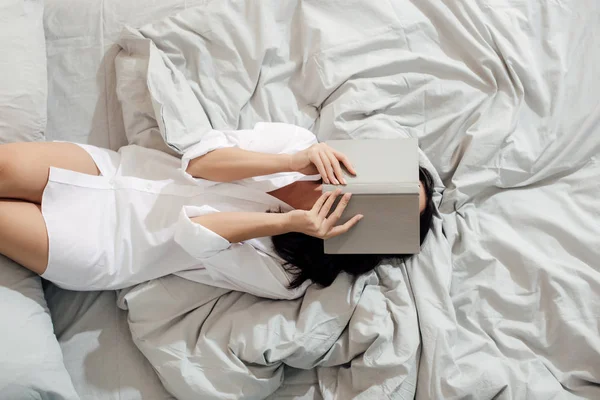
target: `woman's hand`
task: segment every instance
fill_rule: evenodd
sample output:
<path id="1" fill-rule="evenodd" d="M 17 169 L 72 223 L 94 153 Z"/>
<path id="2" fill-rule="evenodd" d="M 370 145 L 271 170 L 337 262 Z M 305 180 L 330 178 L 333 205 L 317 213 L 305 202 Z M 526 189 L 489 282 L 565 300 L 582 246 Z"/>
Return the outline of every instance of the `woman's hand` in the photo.
<path id="1" fill-rule="evenodd" d="M 358 214 L 342 225 L 335 226 L 349 202 L 351 197 L 350 193 L 345 194 L 340 201 L 333 212 L 328 216 L 330 210 L 337 197 L 342 193 L 338 188 L 335 192 L 325 192 L 317 201 L 310 211 L 296 210 L 287 213 L 289 218 L 288 231 L 300 232 L 317 238 L 326 239 L 340 235 L 348 231 L 362 219 L 364 215 Z"/>
<path id="2" fill-rule="evenodd" d="M 355 171 L 348 159 L 345 155 L 333 149 L 325 143 L 318 143 L 304 150 L 292 155 L 290 161 L 290 170 L 308 175 L 320 174 L 324 183 L 342 184 L 346 184 L 340 162 L 340 160 L 351 174 L 356 175 Z"/>

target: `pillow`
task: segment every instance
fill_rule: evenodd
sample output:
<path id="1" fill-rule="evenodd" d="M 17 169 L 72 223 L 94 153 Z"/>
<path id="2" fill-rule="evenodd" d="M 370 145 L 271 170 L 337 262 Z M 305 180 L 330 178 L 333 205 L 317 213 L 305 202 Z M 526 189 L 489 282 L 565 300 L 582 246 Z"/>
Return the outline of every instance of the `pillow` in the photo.
<path id="1" fill-rule="evenodd" d="M 42 290 L 40 278 L 26 269 L 0 255 L 0 319 L 2 327 L 0 331 L 0 399 L 78 399 L 77 395 L 63 361 L 61 350 L 54 333 L 51 319 Z M 0 0 L 0 143 L 43 140 L 46 120 L 47 82 L 45 44 L 43 26 L 43 4 L 41 0 Z"/>
<path id="2" fill-rule="evenodd" d="M 55 336 L 51 319 L 41 285 L 41 279 L 23 267 L 0 255 L 0 320 L 2 324 L 0 331 L 0 399 L 78 399 L 70 377 L 64 365 L 61 349 Z"/>
<path id="3" fill-rule="evenodd" d="M 5 143 L 19 141 L 36 141 L 43 140 L 46 121 L 47 87 L 46 52 L 43 24 L 43 0 L 1 0 L 0 6 L 0 143 Z"/>
<path id="4" fill-rule="evenodd" d="M 149 362 L 135 345 L 127 320 L 127 312 L 117 306 L 117 294 L 113 291 L 91 291 L 81 292 L 64 290 L 51 283 L 44 285 L 45 296 L 53 319 L 54 329 L 63 353 L 65 366 L 71 377 L 76 390 L 82 399 L 125 400 L 175 400 L 165 389 Z"/>

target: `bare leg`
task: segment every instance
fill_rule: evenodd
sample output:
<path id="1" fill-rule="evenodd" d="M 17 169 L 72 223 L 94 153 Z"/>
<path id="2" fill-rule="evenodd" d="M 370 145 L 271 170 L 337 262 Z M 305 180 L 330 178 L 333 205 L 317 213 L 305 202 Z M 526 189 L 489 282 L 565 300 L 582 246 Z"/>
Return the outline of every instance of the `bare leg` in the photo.
<path id="1" fill-rule="evenodd" d="M 32 142 L 30 143 L 15 143 L 0 145 L 0 198 L 8 198 L 24 200 L 40 204 L 43 192 L 48 180 L 49 167 L 55 167 L 92 175 L 99 175 L 99 171 L 91 156 L 84 150 L 75 144 L 58 142 L 56 143 Z"/>
<path id="2" fill-rule="evenodd" d="M 79 146 L 71 143 L 36 143 L 16 143 L 0 145 L 0 253 L 10 258 L 36 273 L 43 274 L 46 270 L 48 259 L 48 235 L 40 207 L 43 192 L 47 184 L 50 166 L 98 176 L 99 171 L 91 156 Z M 23 201 L 7 200 L 18 199 Z"/>
<path id="3" fill-rule="evenodd" d="M 0 200 L 0 253 L 24 266 L 34 272 L 41 275 L 45 272 L 48 260 L 48 237 L 45 223 L 39 205 L 25 201 L 5 200 Z"/>

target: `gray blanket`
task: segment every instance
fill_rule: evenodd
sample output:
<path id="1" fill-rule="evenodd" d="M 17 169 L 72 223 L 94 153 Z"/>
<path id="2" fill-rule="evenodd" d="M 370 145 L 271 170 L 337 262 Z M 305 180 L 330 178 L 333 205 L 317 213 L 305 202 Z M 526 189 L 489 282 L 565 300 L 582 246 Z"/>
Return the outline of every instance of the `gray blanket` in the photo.
<path id="1" fill-rule="evenodd" d="M 256 1 L 207 1 L 206 5 L 139 29 L 126 28 L 119 43 L 123 47 L 116 61 L 117 89 L 129 142 L 178 154 L 197 141 L 207 129 L 249 128 L 259 121 L 283 121 L 310 128 L 321 140 L 405 136 L 419 137 L 423 163 L 437 171 L 435 200 L 441 211 L 421 254 L 398 266 L 386 265 L 355 281 L 342 274 L 329 289 L 311 288 L 302 300 L 272 301 L 200 285 L 172 276 L 143 284 L 121 293 L 121 306 L 128 309 L 133 339 L 156 370 L 167 389 L 180 399 L 213 398 L 227 399 L 276 397 L 287 376 L 299 376 L 294 397 L 335 399 L 464 398 L 483 399 L 600 397 L 600 268 L 599 110 L 600 14 L 596 1 L 563 1 L 493 0 L 473 2 L 409 1 Z M 316 375 L 297 371 L 315 368 Z"/>

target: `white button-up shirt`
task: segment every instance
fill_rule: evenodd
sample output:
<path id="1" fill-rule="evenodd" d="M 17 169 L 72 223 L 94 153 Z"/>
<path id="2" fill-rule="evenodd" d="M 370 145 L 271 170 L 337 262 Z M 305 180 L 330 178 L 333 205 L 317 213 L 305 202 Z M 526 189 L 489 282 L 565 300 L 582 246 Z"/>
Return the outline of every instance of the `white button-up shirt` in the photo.
<path id="1" fill-rule="evenodd" d="M 307 281 L 297 289 L 287 289 L 292 277 L 282 268 L 283 261 L 273 252 L 270 238 L 255 238 L 242 243 L 232 244 L 220 236 L 198 224 L 191 222 L 190 218 L 200 215 L 205 211 L 216 211 L 205 206 L 197 209 L 187 207 L 182 211 L 179 228 L 174 240 L 198 259 L 202 259 L 205 268 L 185 271 L 176 274 L 182 277 L 215 286 L 251 293 L 263 297 L 288 299 L 301 297 L 311 282 Z M 253 130 L 225 131 L 212 131 L 202 138 L 202 142 L 194 146 L 183 155 L 181 169 L 186 177 L 202 185 L 206 185 L 208 181 L 195 179 L 185 172 L 190 161 L 215 149 L 229 147 L 238 147 L 245 150 L 273 154 L 294 154 L 309 147 L 317 142 L 315 135 L 308 130 L 292 125 L 280 123 L 258 123 Z M 264 204 L 265 210 L 279 208 L 287 212 L 292 208 L 267 193 L 286 186 L 300 180 L 319 180 L 320 176 L 306 176 L 302 174 L 286 172 L 243 179 L 231 184 L 219 183 L 211 188 L 222 193 L 228 193 L 235 196 L 230 200 L 232 206 L 239 203 L 239 196 Z M 211 244 L 199 250 L 198 241 L 201 238 L 211 237 Z M 239 204 L 239 211 L 244 211 L 243 206 Z"/>
<path id="2" fill-rule="evenodd" d="M 305 149 L 317 142 L 316 137 L 306 129 L 283 123 L 258 123 L 253 130 L 225 131 L 212 130 L 203 136 L 201 142 L 189 149 L 180 160 L 165 153 L 132 145 L 110 154 L 96 148 L 93 153 L 102 175 L 95 177 L 51 167 L 49 182 L 44 194 L 43 209 L 49 233 L 51 253 L 49 259 L 48 278 L 61 286 L 72 289 L 118 289 L 170 274 L 202 283 L 276 299 L 289 299 L 301 296 L 311 282 L 307 281 L 300 288 L 288 289 L 292 277 L 283 267 L 284 262 L 273 252 L 271 238 L 258 238 L 239 243 L 232 243 L 202 225 L 192 222 L 190 218 L 207 213 L 244 211 L 263 212 L 279 208 L 287 212 L 291 207 L 267 193 L 300 180 L 314 180 L 320 178 L 296 173 L 281 173 L 250 178 L 230 183 L 220 183 L 195 178 L 185 172 L 189 161 L 216 149 L 235 146 L 250 151 L 279 154 L 292 154 Z M 75 233 L 89 239 L 74 246 L 65 244 L 66 232 Z M 92 266 L 85 274 L 81 264 Z"/>

